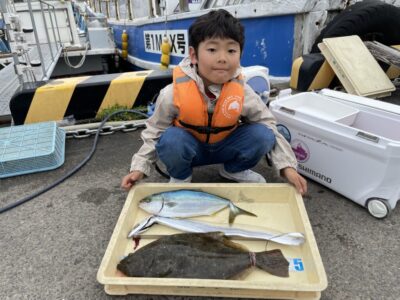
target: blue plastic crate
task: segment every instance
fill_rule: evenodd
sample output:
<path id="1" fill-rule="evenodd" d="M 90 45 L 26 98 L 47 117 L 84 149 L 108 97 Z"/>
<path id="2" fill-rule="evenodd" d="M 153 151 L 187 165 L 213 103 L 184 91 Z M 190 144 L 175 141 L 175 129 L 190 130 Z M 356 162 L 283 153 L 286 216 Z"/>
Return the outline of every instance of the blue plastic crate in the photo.
<path id="1" fill-rule="evenodd" d="M 54 169 L 60 166 L 64 163 L 65 145 L 65 131 L 57 126 L 55 122 L 45 122 L 26 125 L 14 126 L 4 128 L 0 128 L 0 178 L 8 177 L 37 172 Z"/>

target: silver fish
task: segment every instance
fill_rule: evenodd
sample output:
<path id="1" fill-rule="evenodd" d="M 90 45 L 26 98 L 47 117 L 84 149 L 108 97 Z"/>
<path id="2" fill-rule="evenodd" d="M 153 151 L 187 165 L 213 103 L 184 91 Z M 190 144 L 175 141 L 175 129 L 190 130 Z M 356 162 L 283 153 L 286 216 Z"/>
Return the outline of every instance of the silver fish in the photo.
<path id="1" fill-rule="evenodd" d="M 284 233 L 271 233 L 263 231 L 258 231 L 248 230 L 230 227 L 220 226 L 214 224 L 184 219 L 178 219 L 156 216 L 150 216 L 139 223 L 129 232 L 128 237 L 129 238 L 139 235 L 149 229 L 154 224 L 160 224 L 186 232 L 196 233 L 219 232 L 225 233 L 224 235 L 232 237 L 239 237 L 249 239 L 257 239 L 271 241 L 281 244 L 294 246 L 301 245 L 306 240 L 303 234 L 298 232 Z"/>
<path id="2" fill-rule="evenodd" d="M 165 217 L 184 218 L 211 215 L 227 207 L 230 209 L 229 218 L 229 223 L 233 223 L 236 216 L 242 214 L 252 216 L 256 216 L 256 215 L 238 207 L 229 200 L 209 193 L 192 190 L 183 190 L 169 191 L 150 195 L 139 201 L 139 207 L 151 214 Z"/>

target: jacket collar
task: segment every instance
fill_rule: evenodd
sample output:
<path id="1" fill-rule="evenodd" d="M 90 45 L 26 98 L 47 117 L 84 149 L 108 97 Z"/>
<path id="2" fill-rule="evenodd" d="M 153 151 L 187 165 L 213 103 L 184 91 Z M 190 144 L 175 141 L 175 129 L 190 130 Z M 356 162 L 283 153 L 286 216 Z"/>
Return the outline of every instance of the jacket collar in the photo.
<path id="1" fill-rule="evenodd" d="M 185 74 L 195 81 L 200 91 L 203 95 L 206 95 L 205 91 L 205 87 L 202 78 L 198 75 L 196 66 L 191 64 L 190 57 L 185 57 L 179 64 L 180 67 Z M 217 84 L 213 85 L 212 85 L 208 88 L 210 92 L 211 92 L 218 98 L 220 94 L 222 87 L 222 85 Z M 232 79 L 235 78 L 240 75 L 242 71 L 242 67 L 239 67 L 236 71 Z"/>

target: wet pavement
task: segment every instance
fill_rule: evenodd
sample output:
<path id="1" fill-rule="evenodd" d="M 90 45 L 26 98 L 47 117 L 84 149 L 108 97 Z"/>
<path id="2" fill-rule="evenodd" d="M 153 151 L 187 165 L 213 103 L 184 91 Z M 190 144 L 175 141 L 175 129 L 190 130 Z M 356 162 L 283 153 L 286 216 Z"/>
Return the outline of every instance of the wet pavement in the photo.
<path id="1" fill-rule="evenodd" d="M 101 137 L 95 154 L 88 164 L 72 177 L 46 193 L 20 206 L 0 215 L 0 241 L 1 245 L 0 276 L 0 299 L 190 299 L 194 297 L 152 296 L 138 295 L 113 297 L 105 294 L 103 285 L 96 281 L 96 274 L 127 195 L 119 186 L 121 179 L 128 171 L 132 154 L 140 147 L 141 142 L 138 131 L 129 133 L 116 133 L 110 136 Z M 400 292 L 398 281 L 400 274 L 399 252 L 400 244 L 400 209 L 395 209 L 387 219 L 378 220 L 369 215 L 365 209 L 317 183 L 309 180 L 309 192 L 304 200 L 328 278 L 328 286 L 320 299 L 398 299 Z M 0 180 L 0 206 L 3 207 L 45 186 L 60 177 L 78 163 L 89 153 L 94 137 L 79 140 L 71 139 L 66 142 L 66 160 L 63 166 L 56 170 Z M 196 168 L 193 177 L 193 182 L 229 182 L 219 177 L 215 167 Z M 255 169 L 266 177 L 269 182 L 283 182 L 262 160 Z M 168 182 L 155 172 L 146 182 Z"/>

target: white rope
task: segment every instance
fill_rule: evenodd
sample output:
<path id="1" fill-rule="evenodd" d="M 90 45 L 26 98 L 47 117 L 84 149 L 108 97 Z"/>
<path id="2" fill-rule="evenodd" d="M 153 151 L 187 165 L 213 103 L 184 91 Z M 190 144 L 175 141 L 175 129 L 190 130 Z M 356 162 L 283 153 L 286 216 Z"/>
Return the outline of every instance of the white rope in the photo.
<path id="1" fill-rule="evenodd" d="M 66 48 L 64 54 L 64 60 L 67 65 L 72 68 L 77 69 L 81 67 L 84 63 L 89 49 L 89 42 L 87 42 L 85 46 L 85 51 L 80 61 L 76 65 L 72 65 L 70 61 L 69 62 L 68 52 Z"/>

